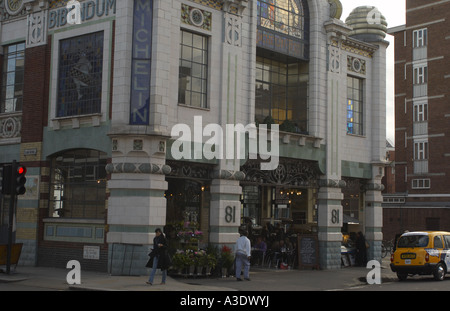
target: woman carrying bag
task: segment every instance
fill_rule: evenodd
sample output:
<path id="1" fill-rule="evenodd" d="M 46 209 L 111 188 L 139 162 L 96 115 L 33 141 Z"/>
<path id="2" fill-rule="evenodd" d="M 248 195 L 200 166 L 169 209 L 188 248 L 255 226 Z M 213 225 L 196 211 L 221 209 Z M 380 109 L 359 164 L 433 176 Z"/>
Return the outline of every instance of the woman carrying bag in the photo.
<path id="1" fill-rule="evenodd" d="M 162 273 L 162 278 L 161 285 L 164 285 L 166 281 L 167 273 L 168 268 L 171 266 L 171 262 L 170 257 L 167 250 L 167 241 L 162 232 L 159 228 L 155 230 L 156 237 L 153 240 L 153 244 L 154 248 L 149 255 L 150 257 L 145 267 L 152 268 L 149 279 L 146 283 L 152 286 L 154 278 L 157 269 L 161 269 Z"/>

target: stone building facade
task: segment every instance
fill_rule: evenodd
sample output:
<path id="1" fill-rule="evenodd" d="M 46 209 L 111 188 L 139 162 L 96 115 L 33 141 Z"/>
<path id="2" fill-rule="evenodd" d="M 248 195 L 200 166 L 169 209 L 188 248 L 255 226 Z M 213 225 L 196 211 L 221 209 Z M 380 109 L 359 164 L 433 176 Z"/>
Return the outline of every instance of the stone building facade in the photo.
<path id="1" fill-rule="evenodd" d="M 256 229 L 268 223 L 284 225 L 292 233 L 315 233 L 319 242 L 320 265 L 324 270 L 341 268 L 342 230 L 363 231 L 370 244 L 369 258 L 379 258 L 382 236 L 381 181 L 386 161 L 385 127 L 386 59 L 386 21 L 375 7 L 357 7 L 345 23 L 339 19 L 343 8 L 339 1 L 231 0 L 110 0 L 80 1 L 68 7 L 68 1 L 38 1 L 22 0 L 15 8 L 1 0 L 2 94 L 0 117 L 0 164 L 17 160 L 28 166 L 28 192 L 18 200 L 15 240 L 24 243 L 22 264 L 64 267 L 70 259 L 80 260 L 82 268 L 106 271 L 116 274 L 145 274 L 144 267 L 156 228 L 169 227 L 181 222 L 194 223 L 204 236 L 204 243 L 233 246 L 243 221 L 250 219 Z M 279 124 L 270 130 L 269 146 L 279 146 L 277 154 L 260 152 L 265 140 L 254 155 L 246 151 L 244 158 L 210 156 L 220 154 L 211 145 L 211 128 L 256 124 L 260 130 L 267 124 Z M 270 171 L 260 169 L 268 159 L 279 161 Z M 356 227 L 350 229 L 345 220 L 347 216 L 358 220 Z M 235 155 L 235 143 L 221 151 Z M 9 198 L 3 197 L 2 212 Z"/>

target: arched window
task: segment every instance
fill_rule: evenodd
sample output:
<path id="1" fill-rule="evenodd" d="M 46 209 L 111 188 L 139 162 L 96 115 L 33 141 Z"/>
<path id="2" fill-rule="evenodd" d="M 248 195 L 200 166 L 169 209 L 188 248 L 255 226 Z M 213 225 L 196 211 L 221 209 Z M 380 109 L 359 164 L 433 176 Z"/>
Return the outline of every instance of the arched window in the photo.
<path id="1" fill-rule="evenodd" d="M 96 150 L 82 149 L 66 151 L 56 155 L 51 158 L 51 176 L 49 202 L 49 217 L 66 218 L 93 219 L 101 219 L 105 218 L 106 195 L 106 174 L 107 154 Z"/>
<path id="2" fill-rule="evenodd" d="M 257 4 L 258 18 L 258 46 L 288 55 L 303 59 L 308 59 L 309 23 L 309 13 L 306 0 L 258 0 Z"/>

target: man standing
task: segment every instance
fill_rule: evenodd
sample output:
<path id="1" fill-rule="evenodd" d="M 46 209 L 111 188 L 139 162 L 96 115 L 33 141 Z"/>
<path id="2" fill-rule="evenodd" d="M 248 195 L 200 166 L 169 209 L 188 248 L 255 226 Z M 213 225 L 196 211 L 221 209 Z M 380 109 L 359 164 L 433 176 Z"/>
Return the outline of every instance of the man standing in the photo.
<path id="1" fill-rule="evenodd" d="M 241 276 L 242 266 L 244 266 L 244 279 L 250 282 L 249 273 L 250 266 L 251 250 L 251 243 L 247 236 L 247 232 L 243 230 L 239 230 L 240 236 L 237 241 L 235 246 L 236 252 L 236 275 L 237 281 L 242 281 Z"/>

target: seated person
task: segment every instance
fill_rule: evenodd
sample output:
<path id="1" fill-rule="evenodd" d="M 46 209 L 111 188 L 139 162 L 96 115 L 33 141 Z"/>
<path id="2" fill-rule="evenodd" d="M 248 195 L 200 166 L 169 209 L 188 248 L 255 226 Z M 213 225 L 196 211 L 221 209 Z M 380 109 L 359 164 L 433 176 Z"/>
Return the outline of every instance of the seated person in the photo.
<path id="1" fill-rule="evenodd" d="M 262 263 L 264 256 L 267 250 L 267 246 L 262 237 L 258 237 L 257 239 L 257 243 L 255 244 L 254 251 L 255 263 Z"/>

